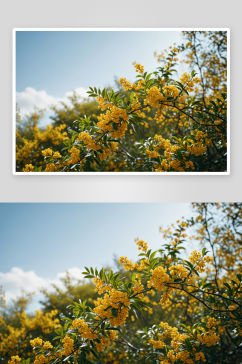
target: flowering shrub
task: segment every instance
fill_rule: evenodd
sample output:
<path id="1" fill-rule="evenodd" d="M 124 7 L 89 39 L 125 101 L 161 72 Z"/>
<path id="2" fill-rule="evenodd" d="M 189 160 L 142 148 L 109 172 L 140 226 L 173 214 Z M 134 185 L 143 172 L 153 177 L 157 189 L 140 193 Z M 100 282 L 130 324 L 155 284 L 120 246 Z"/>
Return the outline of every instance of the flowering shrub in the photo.
<path id="1" fill-rule="evenodd" d="M 60 317 L 63 324 L 55 330 L 57 336 L 51 342 L 39 336 L 29 342 L 34 347 L 35 363 L 61 363 L 67 361 L 71 363 L 143 363 L 147 362 L 169 364 L 173 363 L 178 364 L 184 363 L 193 364 L 208 361 L 208 363 L 240 363 L 240 357 L 242 329 L 242 284 L 241 263 L 242 247 L 241 240 L 242 204 L 194 204 L 195 213 L 191 219 L 179 221 L 168 229 L 160 228 L 163 238 L 168 241 L 158 250 L 152 251 L 144 240 L 136 239 L 136 243 L 140 252 L 138 261 L 134 263 L 127 257 L 120 257 L 119 261 L 128 275 L 102 269 L 86 268 L 83 273 L 86 279 L 92 279 L 98 296 L 92 304 L 80 300 L 69 305 L 65 314 Z M 139 322 L 146 311 L 150 317 L 158 305 L 165 314 L 156 316 L 157 322 L 149 327 L 144 327 L 131 333 L 126 329 L 134 322 Z M 187 238 L 194 243 L 205 245 L 201 251 L 195 249 L 186 257 Z M 24 359 L 14 355 L 9 363 L 27 363 Z M 170 322 L 176 309 L 178 312 L 176 320 L 171 326 Z M 185 249 L 183 258 L 180 253 Z"/>
<path id="2" fill-rule="evenodd" d="M 63 141 L 69 139 L 67 133 L 66 126 L 63 122 L 60 126 L 47 125 L 46 129 L 39 127 L 38 124 L 40 120 L 43 115 L 44 110 L 40 110 L 36 109 L 31 115 L 27 116 L 26 121 L 20 117 L 20 111 L 17 105 L 17 115 L 16 138 L 16 170 L 21 171 L 30 172 L 34 170 L 33 164 L 37 166 L 35 170 L 41 170 L 40 168 L 44 164 L 43 159 L 42 151 L 49 150 L 49 147 L 54 148 L 58 148 L 59 152 L 63 146 Z"/>
<path id="3" fill-rule="evenodd" d="M 1 360 L 10 358 L 12 356 L 11 362 L 20 362 L 19 357 L 25 355 L 31 356 L 31 348 L 30 340 L 33 335 L 40 335 L 45 338 L 50 337 L 53 339 L 52 331 L 61 326 L 58 317 L 57 319 L 58 310 L 52 309 L 48 312 L 45 313 L 40 310 L 36 311 L 34 315 L 26 315 L 26 306 L 31 300 L 31 294 L 24 295 L 17 300 L 13 301 L 11 307 L 7 307 L 4 297 L 4 293 L 1 289 L 0 293 L 1 297 L 1 305 L 2 309 L 0 312 L 0 356 Z"/>
<path id="4" fill-rule="evenodd" d="M 123 88 L 125 92 L 90 87 L 89 96 L 97 100 L 101 114 L 95 114 L 95 122 L 91 115 L 77 118 L 68 130 L 69 138 L 62 142 L 66 145 L 58 155 L 54 151 L 47 155 L 45 151 L 41 151 L 46 163 L 45 172 L 106 171 L 187 172 L 198 171 L 202 172 L 227 171 L 227 94 L 226 89 L 227 62 L 226 55 L 227 32 L 183 32 L 187 41 L 186 45 L 174 46 L 163 53 L 155 55 L 158 61 L 163 64 L 154 71 L 148 74 L 140 63 L 134 63 L 135 70 L 138 74 L 136 82 L 132 83 L 125 78 L 120 78 L 119 83 Z M 173 77 L 177 70 L 177 61 L 184 63 L 191 67 L 191 73 L 185 72 L 179 77 Z M 40 171 L 39 167 L 29 164 L 25 166 L 25 172 Z M 148 136 L 145 129 L 151 129 L 156 132 Z"/>

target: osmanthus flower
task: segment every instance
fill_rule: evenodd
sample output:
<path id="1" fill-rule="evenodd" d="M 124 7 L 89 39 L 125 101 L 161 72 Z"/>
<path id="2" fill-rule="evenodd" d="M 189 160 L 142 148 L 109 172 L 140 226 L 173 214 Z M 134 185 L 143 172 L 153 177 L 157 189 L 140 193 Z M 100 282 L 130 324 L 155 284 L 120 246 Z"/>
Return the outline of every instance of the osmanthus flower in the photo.
<path id="1" fill-rule="evenodd" d="M 97 150 L 101 148 L 98 144 L 96 144 L 95 140 L 93 140 L 92 136 L 86 132 L 81 132 L 78 136 L 78 138 L 80 141 L 83 140 L 85 145 L 88 149 L 92 149 L 93 151 Z"/>
<path id="2" fill-rule="evenodd" d="M 43 151 L 42 152 L 43 156 L 51 156 L 53 154 L 53 150 L 49 148 Z"/>
<path id="3" fill-rule="evenodd" d="M 142 240 L 138 240 L 136 243 L 137 246 L 138 244 L 138 250 L 142 250 L 143 252 L 147 252 L 148 248 L 148 247 L 147 243 Z"/>
<path id="4" fill-rule="evenodd" d="M 83 338 L 90 340 L 96 339 L 98 337 L 94 332 L 93 334 L 92 330 L 83 319 L 75 319 L 72 323 L 73 328 L 78 329 L 78 331 Z"/>
<path id="5" fill-rule="evenodd" d="M 74 146 L 73 146 L 70 151 L 71 155 L 71 163 L 74 165 L 79 162 L 80 158 L 80 153 L 79 149 L 78 149 Z"/>
<path id="6" fill-rule="evenodd" d="M 53 155 L 53 158 L 61 158 L 62 157 L 60 153 L 59 152 L 55 152 Z"/>
<path id="7" fill-rule="evenodd" d="M 63 349 L 61 353 L 63 355 L 67 356 L 73 352 L 74 350 L 73 343 L 74 345 L 74 340 L 68 335 L 66 335 L 63 339 L 62 341 L 63 345 Z"/>
<path id="8" fill-rule="evenodd" d="M 30 341 L 30 343 L 33 347 L 38 346 L 42 346 L 43 340 L 38 337 L 35 339 Z"/>
<path id="9" fill-rule="evenodd" d="M 134 62 L 133 64 L 136 70 L 136 72 L 138 72 L 142 74 L 144 71 L 144 66 L 143 66 L 139 63 Z"/>
<path id="10" fill-rule="evenodd" d="M 138 264 L 138 263 L 133 264 L 131 260 L 128 260 L 128 258 L 123 256 L 119 258 L 119 263 L 123 265 L 124 269 L 128 271 L 131 270 L 137 269 L 139 265 Z"/>
<path id="11" fill-rule="evenodd" d="M 56 167 L 54 163 L 51 163 L 47 164 L 45 171 L 48 172 L 54 172 L 56 169 Z"/>
<path id="12" fill-rule="evenodd" d="M 43 347 L 43 349 L 49 349 L 53 348 L 53 346 L 49 341 L 45 341 L 47 342 L 44 342 Z"/>
<path id="13" fill-rule="evenodd" d="M 19 364 L 21 362 L 21 358 L 17 355 L 16 356 L 12 356 L 11 359 L 8 364 Z"/>
<path id="14" fill-rule="evenodd" d="M 126 320 L 129 314 L 129 310 L 130 302 L 128 296 L 126 292 L 121 292 L 112 288 L 109 292 L 105 294 L 103 298 L 98 298 L 95 303 L 94 313 L 97 315 L 97 319 L 101 319 L 108 318 L 112 325 L 119 326 L 123 324 Z M 112 309 L 116 309 L 115 311 L 115 315 L 114 317 Z"/>
<path id="15" fill-rule="evenodd" d="M 31 164 L 26 164 L 24 169 L 23 167 L 23 172 L 33 172 L 34 170 L 34 166 Z"/>

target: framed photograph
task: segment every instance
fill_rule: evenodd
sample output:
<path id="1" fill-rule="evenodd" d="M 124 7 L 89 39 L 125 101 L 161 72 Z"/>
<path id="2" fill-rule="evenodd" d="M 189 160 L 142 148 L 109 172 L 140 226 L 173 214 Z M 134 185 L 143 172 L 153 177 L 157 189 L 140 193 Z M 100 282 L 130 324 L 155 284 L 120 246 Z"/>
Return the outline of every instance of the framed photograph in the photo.
<path id="1" fill-rule="evenodd" d="M 17 175 L 102 174 L 114 175 L 118 174 L 187 175 L 228 175 L 230 171 L 230 121 L 229 117 L 230 97 L 230 56 L 229 29 L 126 29 L 18 29 L 13 29 L 13 174 Z"/>

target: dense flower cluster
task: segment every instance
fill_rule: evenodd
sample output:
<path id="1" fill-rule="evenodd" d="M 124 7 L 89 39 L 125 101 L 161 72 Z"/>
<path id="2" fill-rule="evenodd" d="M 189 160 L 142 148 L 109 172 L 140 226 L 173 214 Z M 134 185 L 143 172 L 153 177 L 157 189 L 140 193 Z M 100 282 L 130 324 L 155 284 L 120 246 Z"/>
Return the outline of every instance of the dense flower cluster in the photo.
<path id="1" fill-rule="evenodd" d="M 80 332 L 81 337 L 85 338 L 90 340 L 98 338 L 96 334 L 92 332 L 91 328 L 89 328 L 87 324 L 84 320 L 80 319 L 75 319 L 72 323 L 73 328 L 78 329 L 79 334 Z"/>
<path id="2" fill-rule="evenodd" d="M 96 306 L 94 309 L 94 311 L 100 319 L 108 318 L 111 324 L 117 326 L 119 326 L 125 323 L 127 316 L 128 318 L 129 313 L 129 309 L 130 303 L 126 292 L 120 292 L 114 289 L 112 289 L 107 293 L 109 294 L 106 293 L 103 298 L 98 298 L 95 304 Z M 118 314 L 115 318 L 112 313 L 112 312 L 111 307 L 117 309 L 116 313 Z M 110 307 L 110 309 L 107 308 Z"/>

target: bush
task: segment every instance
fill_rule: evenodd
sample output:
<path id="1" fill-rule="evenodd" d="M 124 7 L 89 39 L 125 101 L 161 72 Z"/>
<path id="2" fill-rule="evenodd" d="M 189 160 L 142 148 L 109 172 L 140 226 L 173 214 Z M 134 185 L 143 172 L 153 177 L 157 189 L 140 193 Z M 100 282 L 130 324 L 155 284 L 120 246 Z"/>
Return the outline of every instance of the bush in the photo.
<path id="1" fill-rule="evenodd" d="M 136 80 L 133 84 L 125 78 L 120 78 L 119 83 L 123 90 L 103 89 L 96 87 L 90 87 L 89 96 L 96 99 L 102 112 L 97 112 L 82 116 L 78 111 L 78 103 L 73 102 L 74 106 L 68 116 L 67 110 L 58 110 L 54 108 L 57 115 L 53 118 L 58 125 L 64 115 L 69 125 L 68 132 L 70 137 L 62 142 L 66 145 L 61 151 L 50 148 L 41 151 L 45 159 L 45 172 L 98 172 L 103 171 L 120 172 L 194 172 L 225 172 L 227 168 L 227 56 L 227 32 L 221 31 L 210 32 L 192 31 L 183 33 L 187 44 L 172 47 L 163 53 L 156 55 L 157 59 L 162 65 L 156 70 L 148 74 L 140 63 L 133 64 L 137 73 Z M 191 68 L 191 73 L 185 72 L 179 78 L 174 76 L 178 69 L 177 65 L 179 60 Z M 25 172 L 41 171 L 40 166 L 31 164 L 24 168 Z"/>

